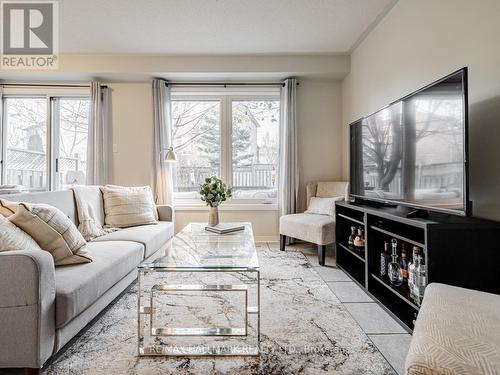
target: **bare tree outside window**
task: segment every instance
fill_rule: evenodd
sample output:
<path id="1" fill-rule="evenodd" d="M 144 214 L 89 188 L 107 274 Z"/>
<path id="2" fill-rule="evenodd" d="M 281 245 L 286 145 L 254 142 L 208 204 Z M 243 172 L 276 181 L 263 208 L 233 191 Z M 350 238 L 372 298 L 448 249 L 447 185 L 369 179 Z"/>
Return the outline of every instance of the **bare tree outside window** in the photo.
<path id="1" fill-rule="evenodd" d="M 86 184 L 87 143 L 88 137 L 89 113 L 89 99 L 65 99 L 59 99 L 59 150 L 57 180 L 58 188 L 66 188 L 76 184 Z"/>
<path id="2" fill-rule="evenodd" d="M 279 142 L 279 113 L 280 109 L 279 100 L 256 100 L 248 101 L 232 101 L 232 159 L 233 193 L 236 198 L 247 199 L 264 198 L 277 198 L 277 181 Z"/>
<path id="3" fill-rule="evenodd" d="M 220 175 L 220 101 L 182 101 L 174 100 L 172 104 L 172 133 L 173 145 L 178 157 L 178 162 L 175 166 L 174 185 L 178 197 L 194 198 L 201 182 L 207 177 Z"/>
<path id="4" fill-rule="evenodd" d="M 234 197 L 241 199 L 272 199 L 277 197 L 277 181 L 279 133 L 279 100 L 236 100 L 228 101 L 232 116 L 226 119 L 226 124 L 221 123 L 226 101 L 216 100 L 176 100 L 172 100 L 173 144 L 178 157 L 178 162 L 175 166 L 174 185 L 177 198 L 196 199 L 199 186 L 207 177 L 216 176 L 223 178 L 234 187 Z M 231 143 L 226 150 L 221 142 L 223 131 L 230 131 L 226 136 Z M 226 177 L 222 170 L 228 167 L 233 171 Z"/>
<path id="5" fill-rule="evenodd" d="M 2 184 L 19 185 L 30 191 L 42 191 L 48 189 L 48 173 L 47 130 L 48 118 L 47 97 L 8 97 L 4 99 L 6 143 L 5 178 Z M 53 137 L 54 160 L 57 160 L 53 170 L 57 170 L 54 180 L 56 189 L 63 189 L 75 184 L 85 184 L 85 177 L 87 154 L 87 142 L 89 115 L 89 100 L 85 98 L 54 98 L 54 117 L 51 128 L 58 137 Z"/>
<path id="6" fill-rule="evenodd" d="M 47 103 L 45 98 L 7 98 L 4 100 L 6 143 L 5 178 L 2 184 L 17 185 L 21 185 L 32 191 L 42 191 L 47 189 Z"/>

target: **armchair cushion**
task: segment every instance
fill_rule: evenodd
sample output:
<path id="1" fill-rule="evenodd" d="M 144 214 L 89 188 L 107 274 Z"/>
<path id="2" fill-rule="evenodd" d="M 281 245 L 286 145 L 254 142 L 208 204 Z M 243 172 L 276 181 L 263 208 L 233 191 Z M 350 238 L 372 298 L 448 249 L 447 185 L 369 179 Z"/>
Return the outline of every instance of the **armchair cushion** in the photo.
<path id="1" fill-rule="evenodd" d="M 309 203 L 308 210 L 304 213 L 315 214 L 328 215 L 334 217 L 335 215 L 335 202 L 345 199 L 342 195 L 341 197 L 326 198 L 312 197 Z"/>
<path id="2" fill-rule="evenodd" d="M 348 182 L 338 181 L 332 182 L 318 182 L 317 184 L 316 197 L 324 198 L 331 197 L 345 196 L 347 186 Z"/>
<path id="3" fill-rule="evenodd" d="M 280 234 L 320 245 L 326 245 L 335 242 L 335 222 L 333 216 L 304 213 L 302 214 L 295 214 L 282 216 L 280 219 Z"/>

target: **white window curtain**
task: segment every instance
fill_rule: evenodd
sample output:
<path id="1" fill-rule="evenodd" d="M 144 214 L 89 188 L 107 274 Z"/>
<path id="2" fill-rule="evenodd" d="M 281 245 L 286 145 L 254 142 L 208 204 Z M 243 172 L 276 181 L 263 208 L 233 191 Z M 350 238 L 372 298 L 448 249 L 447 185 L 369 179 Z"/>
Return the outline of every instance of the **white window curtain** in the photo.
<path id="1" fill-rule="evenodd" d="M 296 107 L 296 102 L 297 80 L 294 78 L 285 79 L 284 85 L 281 90 L 281 110 L 280 133 L 280 153 L 279 204 L 281 216 L 297 212 L 299 182 L 298 161 L 297 130 Z"/>
<path id="2" fill-rule="evenodd" d="M 164 160 L 167 149 L 172 146 L 171 99 L 171 95 L 170 88 L 167 81 L 159 79 L 153 79 L 153 103 L 154 125 L 154 148 L 155 186 L 154 186 L 156 202 L 159 204 L 164 204 L 173 205 L 173 167 L 171 163 L 166 163 Z"/>
<path id="3" fill-rule="evenodd" d="M 109 89 L 101 86 L 101 82 L 93 81 L 90 85 L 90 109 L 87 150 L 87 184 L 92 185 L 105 185 L 108 181 L 108 131 L 110 124 L 109 120 L 110 110 Z"/>

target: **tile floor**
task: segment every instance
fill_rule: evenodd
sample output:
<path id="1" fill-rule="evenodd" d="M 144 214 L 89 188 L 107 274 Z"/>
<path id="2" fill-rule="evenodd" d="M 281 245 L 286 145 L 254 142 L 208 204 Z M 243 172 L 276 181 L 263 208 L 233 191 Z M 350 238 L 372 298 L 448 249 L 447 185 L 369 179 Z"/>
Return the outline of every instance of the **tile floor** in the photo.
<path id="1" fill-rule="evenodd" d="M 299 243 L 290 247 L 289 250 L 299 250 L 306 256 L 319 274 L 368 336 L 373 343 L 395 370 L 399 374 L 404 374 L 404 363 L 411 339 L 411 335 L 370 297 L 364 290 L 351 280 L 349 276 L 336 266 L 335 260 L 333 256 L 333 248 L 329 247 L 327 251 L 326 266 L 319 267 L 316 248 L 312 245 Z M 279 249 L 279 244 L 275 243 L 266 243 L 271 249 Z"/>

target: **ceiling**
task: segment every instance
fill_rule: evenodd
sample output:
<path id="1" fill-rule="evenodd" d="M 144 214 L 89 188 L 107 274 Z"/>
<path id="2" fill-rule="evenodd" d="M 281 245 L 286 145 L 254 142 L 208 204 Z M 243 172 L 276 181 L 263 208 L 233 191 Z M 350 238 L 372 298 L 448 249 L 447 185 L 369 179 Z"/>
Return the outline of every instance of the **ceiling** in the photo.
<path id="1" fill-rule="evenodd" d="M 398 0 L 144 0 L 64 0 L 59 2 L 60 42 L 60 53 L 145 54 L 292 54 L 347 53 L 385 14 Z"/>

